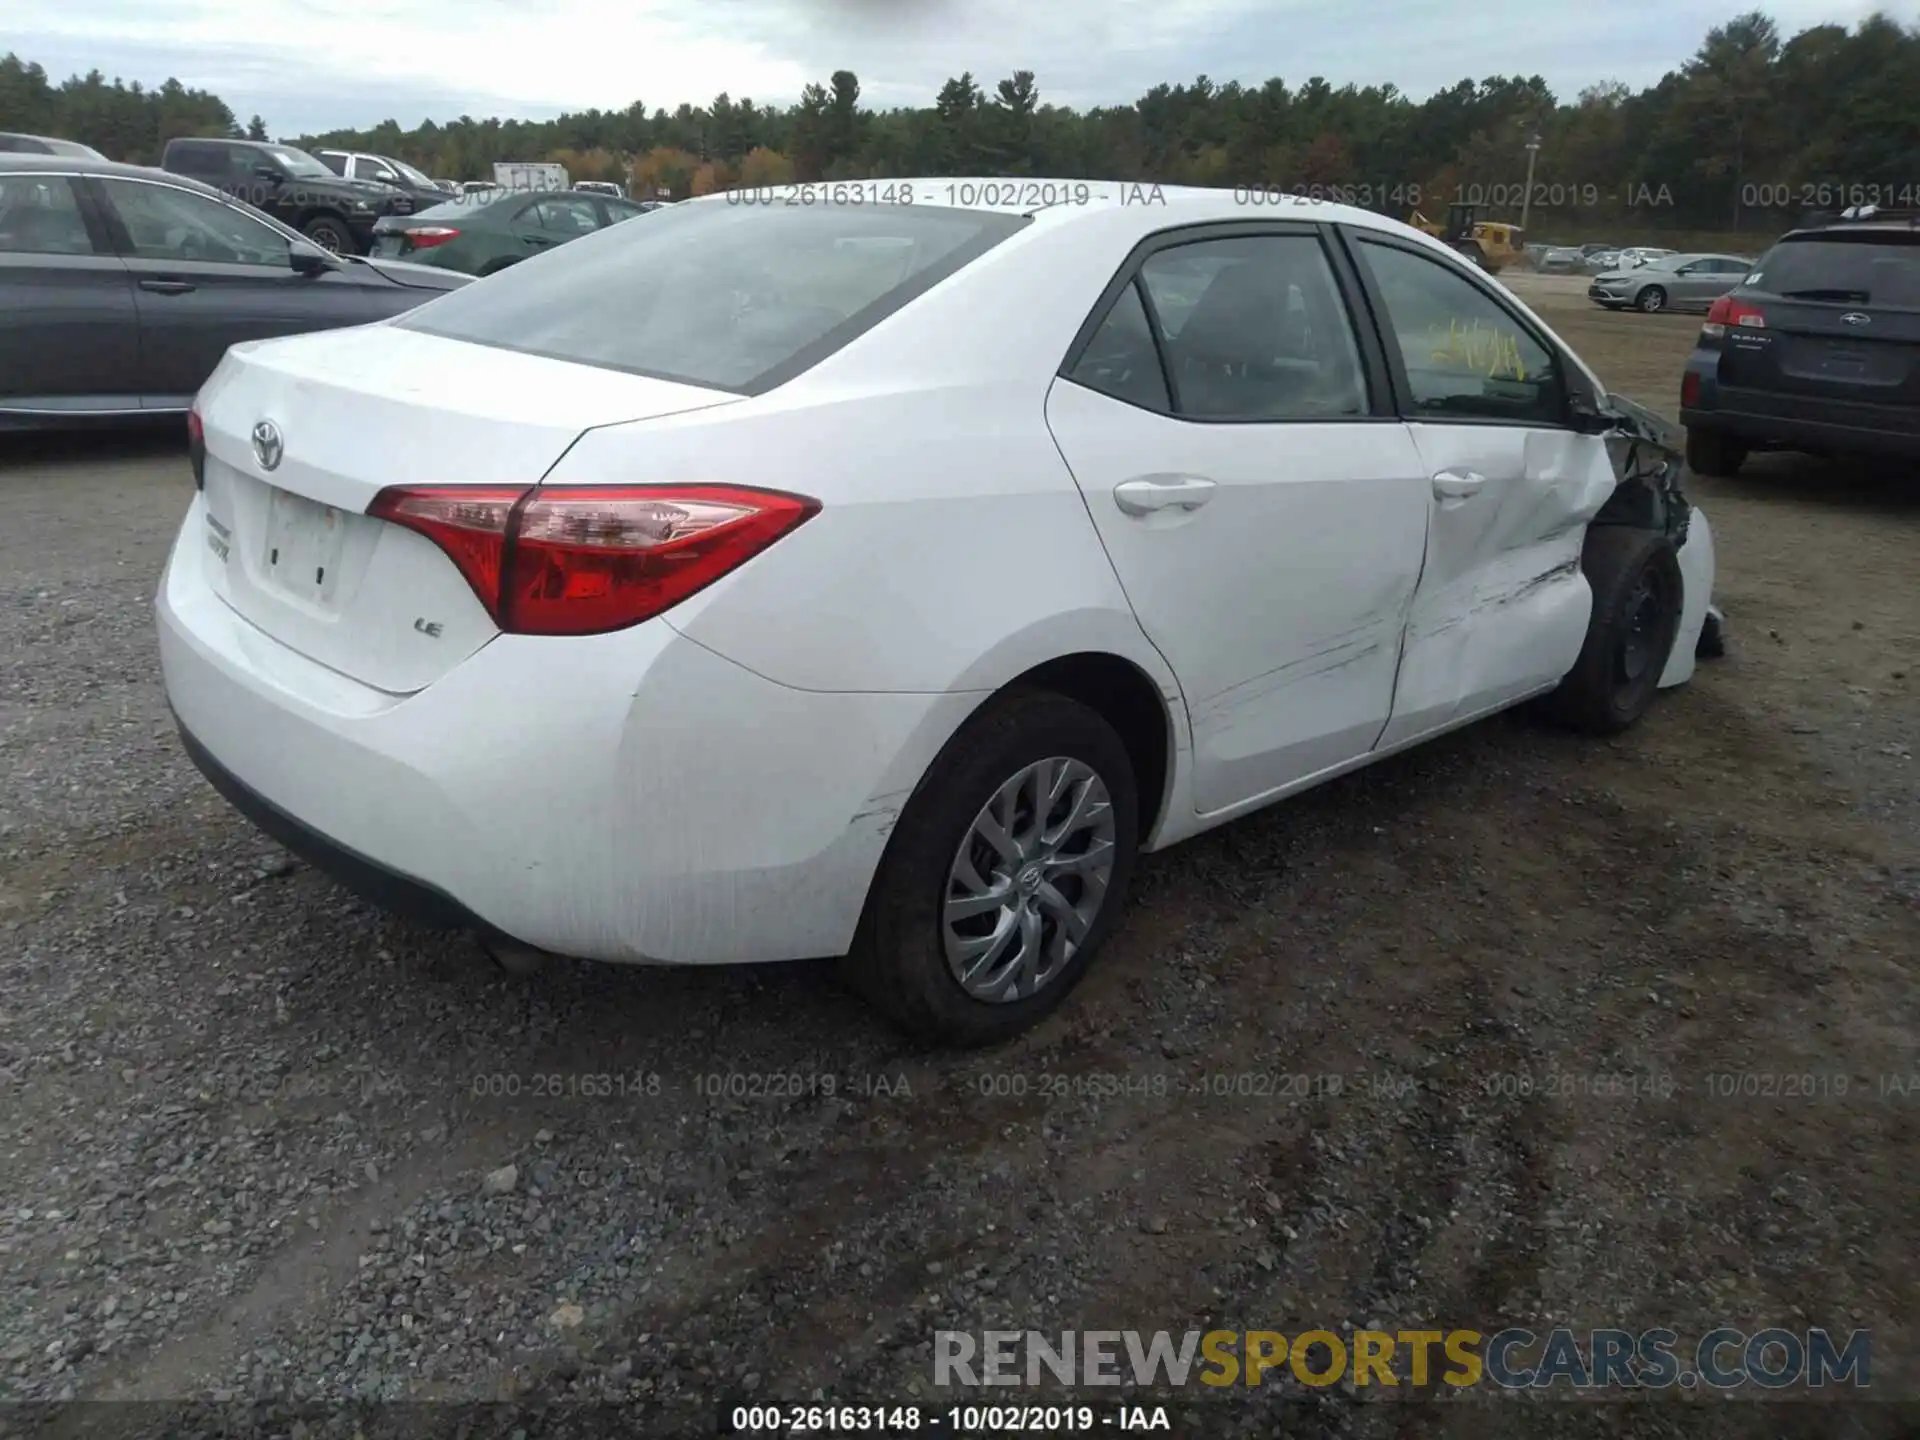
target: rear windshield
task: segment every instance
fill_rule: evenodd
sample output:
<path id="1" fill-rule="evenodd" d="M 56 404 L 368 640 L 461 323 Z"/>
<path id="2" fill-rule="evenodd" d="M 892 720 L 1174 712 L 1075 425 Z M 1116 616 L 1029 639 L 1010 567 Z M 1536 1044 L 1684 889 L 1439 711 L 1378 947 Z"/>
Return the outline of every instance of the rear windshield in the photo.
<path id="1" fill-rule="evenodd" d="M 921 206 L 785 206 L 713 200 L 657 210 L 646 226 L 616 225 L 438 300 L 432 306 L 396 323 L 425 333 L 745 394 L 759 394 L 805 371 L 1029 223 L 1024 216 Z"/>
<path id="2" fill-rule="evenodd" d="M 1920 309 L 1920 236 L 1897 232 L 1865 232 L 1847 236 L 1782 240 L 1764 257 L 1748 284 L 1776 295 L 1830 300 L 1839 303 Z"/>

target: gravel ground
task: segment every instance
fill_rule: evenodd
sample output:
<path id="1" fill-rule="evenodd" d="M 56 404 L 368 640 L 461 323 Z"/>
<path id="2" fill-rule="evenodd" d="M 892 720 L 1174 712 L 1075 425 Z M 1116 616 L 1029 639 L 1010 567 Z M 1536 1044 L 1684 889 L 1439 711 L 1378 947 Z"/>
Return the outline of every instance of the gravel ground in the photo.
<path id="1" fill-rule="evenodd" d="M 986 1057 L 915 1053 L 809 965 L 695 974 L 565 964 L 527 981 L 497 974 L 465 942 L 386 919 L 274 847 L 217 799 L 178 750 L 157 678 L 149 598 L 192 482 L 171 436 L 6 441 L 0 459 L 0 753 L 0 1376 L 0 1401 L 619 1399 L 636 1405 L 633 1434 L 711 1429 L 717 1396 L 929 1399 L 935 1329 L 1588 1325 L 1872 1328 L 1876 1392 L 1913 1397 L 1920 1215 L 1912 1173 L 1920 1131 L 1920 796 L 1913 753 L 1920 666 L 1920 482 L 1898 474 L 1780 459 L 1700 490 L 1719 537 L 1732 652 L 1615 742 L 1586 742 L 1503 716 L 1144 862 L 1136 902 L 1105 960 L 1065 1011 L 1022 1042 Z M 1668 408 L 1695 319 L 1597 313 L 1565 283 L 1514 280 L 1619 389 Z M 1753 1434 L 1897 1433 L 1904 1411 L 1756 1407 L 1635 1407 L 1644 1433 L 1698 1433 L 1736 1408 Z M 1296 1418 L 1317 1434 L 1411 1434 L 1415 1411 L 1327 1396 Z M 1248 1393 L 1175 1411 L 1191 1432 L 1273 1433 L 1280 1401 Z M 1458 1433 L 1576 1433 L 1590 1407 L 1511 1405 Z M 1771 1094 L 1716 1094 L 1716 1074 L 1755 1075 Z M 1626 1076 L 1666 1077 L 1661 1094 L 1619 1090 Z"/>

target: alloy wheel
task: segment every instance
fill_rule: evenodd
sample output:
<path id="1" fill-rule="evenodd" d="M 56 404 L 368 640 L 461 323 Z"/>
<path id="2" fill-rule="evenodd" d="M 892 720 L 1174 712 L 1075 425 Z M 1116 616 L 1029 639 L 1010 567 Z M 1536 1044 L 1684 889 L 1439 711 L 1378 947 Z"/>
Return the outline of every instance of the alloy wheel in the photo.
<path id="1" fill-rule="evenodd" d="M 1088 935 L 1105 904 L 1117 855 L 1115 815 L 1107 785 L 1093 768 L 1078 759 L 1056 756 L 1028 765 L 1001 784 L 972 821 L 950 867 L 942 903 L 942 933 L 949 970 L 968 997 L 991 1003 L 1008 1003 L 1033 996 L 1062 973 Z"/>

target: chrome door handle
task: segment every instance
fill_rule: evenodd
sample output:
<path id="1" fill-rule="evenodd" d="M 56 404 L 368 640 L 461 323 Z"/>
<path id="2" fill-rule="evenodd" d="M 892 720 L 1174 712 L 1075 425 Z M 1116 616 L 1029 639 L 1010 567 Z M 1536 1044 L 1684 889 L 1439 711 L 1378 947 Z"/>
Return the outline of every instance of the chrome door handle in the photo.
<path id="1" fill-rule="evenodd" d="M 1486 484 L 1486 477 L 1471 471 L 1451 469 L 1438 472 L 1432 478 L 1432 489 L 1436 498 L 1443 500 L 1461 500 L 1477 494 Z"/>
<path id="2" fill-rule="evenodd" d="M 1120 483 L 1114 489 L 1115 502 L 1123 512 L 1133 515 L 1144 515 L 1171 508 L 1193 511 L 1210 499 L 1215 488 L 1215 482 L 1199 477 L 1179 476 L 1134 479 Z"/>

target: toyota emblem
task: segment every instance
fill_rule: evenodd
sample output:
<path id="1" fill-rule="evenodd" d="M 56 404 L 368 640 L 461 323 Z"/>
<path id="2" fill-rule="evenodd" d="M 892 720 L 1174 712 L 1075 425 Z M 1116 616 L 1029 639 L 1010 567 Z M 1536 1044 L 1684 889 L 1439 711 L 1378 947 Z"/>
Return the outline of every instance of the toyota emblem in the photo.
<path id="1" fill-rule="evenodd" d="M 271 420 L 261 419 L 253 428 L 251 437 L 253 450 L 260 466 L 265 470 L 272 471 L 281 463 L 284 447 L 283 438 L 277 426 Z"/>
<path id="2" fill-rule="evenodd" d="M 1848 312 L 1840 317 L 1842 323 L 1852 326 L 1859 326 L 1869 324 L 1871 317 L 1867 314 L 1860 312 Z"/>

